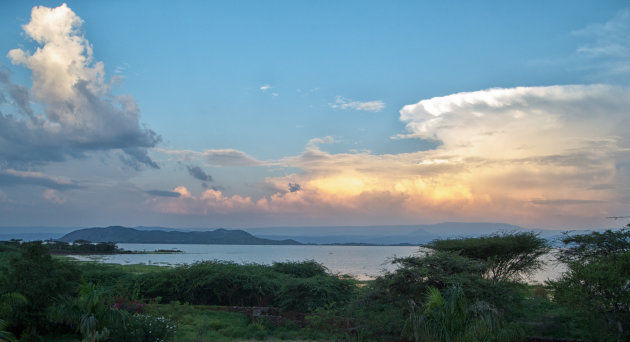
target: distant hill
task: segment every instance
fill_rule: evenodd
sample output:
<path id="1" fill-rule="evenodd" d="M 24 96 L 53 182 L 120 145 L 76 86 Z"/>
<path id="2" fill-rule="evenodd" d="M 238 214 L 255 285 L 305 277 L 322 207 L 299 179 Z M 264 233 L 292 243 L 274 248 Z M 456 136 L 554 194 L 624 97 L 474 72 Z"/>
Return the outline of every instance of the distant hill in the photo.
<path id="1" fill-rule="evenodd" d="M 327 244 L 334 243 L 394 244 L 404 243 L 415 244 L 424 244 L 436 239 L 481 236 L 498 232 L 525 231 L 533 231 L 516 225 L 488 222 L 446 222 L 437 224 L 362 226 L 308 227 L 278 227 L 256 228 L 246 229 L 250 233 L 261 238 L 274 239 L 281 239 L 290 238 L 303 243 Z M 560 234 L 560 231 L 552 230 L 537 230 L 532 230 L 539 233 L 544 237 Z"/>
<path id="2" fill-rule="evenodd" d="M 189 244 L 231 244 L 254 245 L 299 245 L 300 243 L 291 239 L 276 240 L 260 238 L 254 236 L 242 230 L 234 230 L 218 229 L 211 231 L 196 231 L 190 232 L 155 230 L 141 230 L 118 226 L 112 226 L 103 228 L 89 228 L 76 230 L 65 235 L 58 241 L 71 242 L 78 240 L 86 240 L 92 242 L 141 243 L 166 243 Z"/>

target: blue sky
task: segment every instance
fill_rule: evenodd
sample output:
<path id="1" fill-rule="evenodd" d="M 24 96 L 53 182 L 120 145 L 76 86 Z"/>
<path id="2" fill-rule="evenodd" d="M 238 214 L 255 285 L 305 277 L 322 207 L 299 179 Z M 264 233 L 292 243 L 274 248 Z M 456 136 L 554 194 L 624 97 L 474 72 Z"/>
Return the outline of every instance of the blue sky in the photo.
<path id="1" fill-rule="evenodd" d="M 630 9 L 626 1 L 482 2 L 251 2 L 69 1 L 51 25 L 52 11 L 63 3 L 16 1 L 0 3 L 0 67 L 6 77 L 0 109 L 5 137 L 0 142 L 0 212 L 7 225 L 150 225 L 228 227 L 287 225 L 392 224 L 450 221 L 501 221 L 535 227 L 589 227 L 610 224 L 603 217 L 629 213 L 627 141 L 619 130 L 629 117 L 630 35 Z M 49 43 L 50 53 L 34 58 L 37 49 Z M 65 30 L 60 22 L 72 23 L 72 30 Z M 30 16 L 35 5 L 42 17 Z"/>

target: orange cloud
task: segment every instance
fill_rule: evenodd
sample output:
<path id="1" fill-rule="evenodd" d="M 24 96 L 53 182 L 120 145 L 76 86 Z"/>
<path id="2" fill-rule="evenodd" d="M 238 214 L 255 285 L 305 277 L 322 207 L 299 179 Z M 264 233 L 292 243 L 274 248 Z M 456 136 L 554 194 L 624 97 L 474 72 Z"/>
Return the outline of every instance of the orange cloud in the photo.
<path id="1" fill-rule="evenodd" d="M 302 154 L 285 158 L 269 164 L 298 168 L 301 172 L 264 180 L 274 189 L 287 189 L 289 184 L 299 184 L 298 191 L 279 191 L 256 200 L 238 195 L 227 196 L 218 190 L 207 190 L 197 198 L 182 196 L 178 198 L 160 198 L 159 201 L 176 202 L 202 212 L 270 214 L 289 217 L 331 217 L 356 223 L 392 222 L 405 223 L 428 221 L 465 220 L 506 221 L 533 226 L 577 224 L 588 225 L 618 211 L 628 210 L 627 195 L 630 185 L 630 170 L 621 166 L 630 161 L 630 141 L 624 133 L 627 111 L 630 106 L 630 89 L 596 85 L 494 89 L 425 100 L 401 109 L 401 120 L 407 123 L 408 134 L 397 138 L 428 138 L 440 140 L 442 144 L 435 149 L 411 153 L 375 155 L 367 152 L 331 154 L 320 149 L 319 144 L 335 142 L 331 137 L 310 140 Z"/>

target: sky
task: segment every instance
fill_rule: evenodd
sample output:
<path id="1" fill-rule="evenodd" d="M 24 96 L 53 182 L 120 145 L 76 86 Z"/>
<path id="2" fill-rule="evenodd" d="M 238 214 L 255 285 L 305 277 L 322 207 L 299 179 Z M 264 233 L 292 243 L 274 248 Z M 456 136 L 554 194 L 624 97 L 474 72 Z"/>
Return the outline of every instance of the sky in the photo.
<path id="1" fill-rule="evenodd" d="M 0 226 L 50 226 L 85 227 L 110 225 L 227 228 L 282 226 L 385 225 L 449 222 L 504 222 L 532 228 L 581 229 L 619 226 L 609 216 L 630 216 L 630 6 L 627 1 L 587 1 L 571 1 L 342 1 L 1 1 L 0 10 Z"/>

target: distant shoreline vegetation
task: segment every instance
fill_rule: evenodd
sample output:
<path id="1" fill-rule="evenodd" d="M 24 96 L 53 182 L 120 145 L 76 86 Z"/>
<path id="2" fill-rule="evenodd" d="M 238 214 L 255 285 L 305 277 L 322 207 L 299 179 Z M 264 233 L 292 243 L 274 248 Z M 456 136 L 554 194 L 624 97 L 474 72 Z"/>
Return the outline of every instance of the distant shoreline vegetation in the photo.
<path id="1" fill-rule="evenodd" d="M 118 247 L 116 243 L 112 242 L 101 242 L 95 243 L 85 240 L 77 240 L 71 243 L 60 241 L 46 241 L 45 243 L 49 249 L 49 253 L 53 255 L 76 255 L 125 254 L 172 254 L 183 253 L 183 251 L 176 249 L 159 249 L 152 251 L 146 251 L 126 250 Z M 21 240 L 12 240 L 13 243 L 20 244 Z"/>

